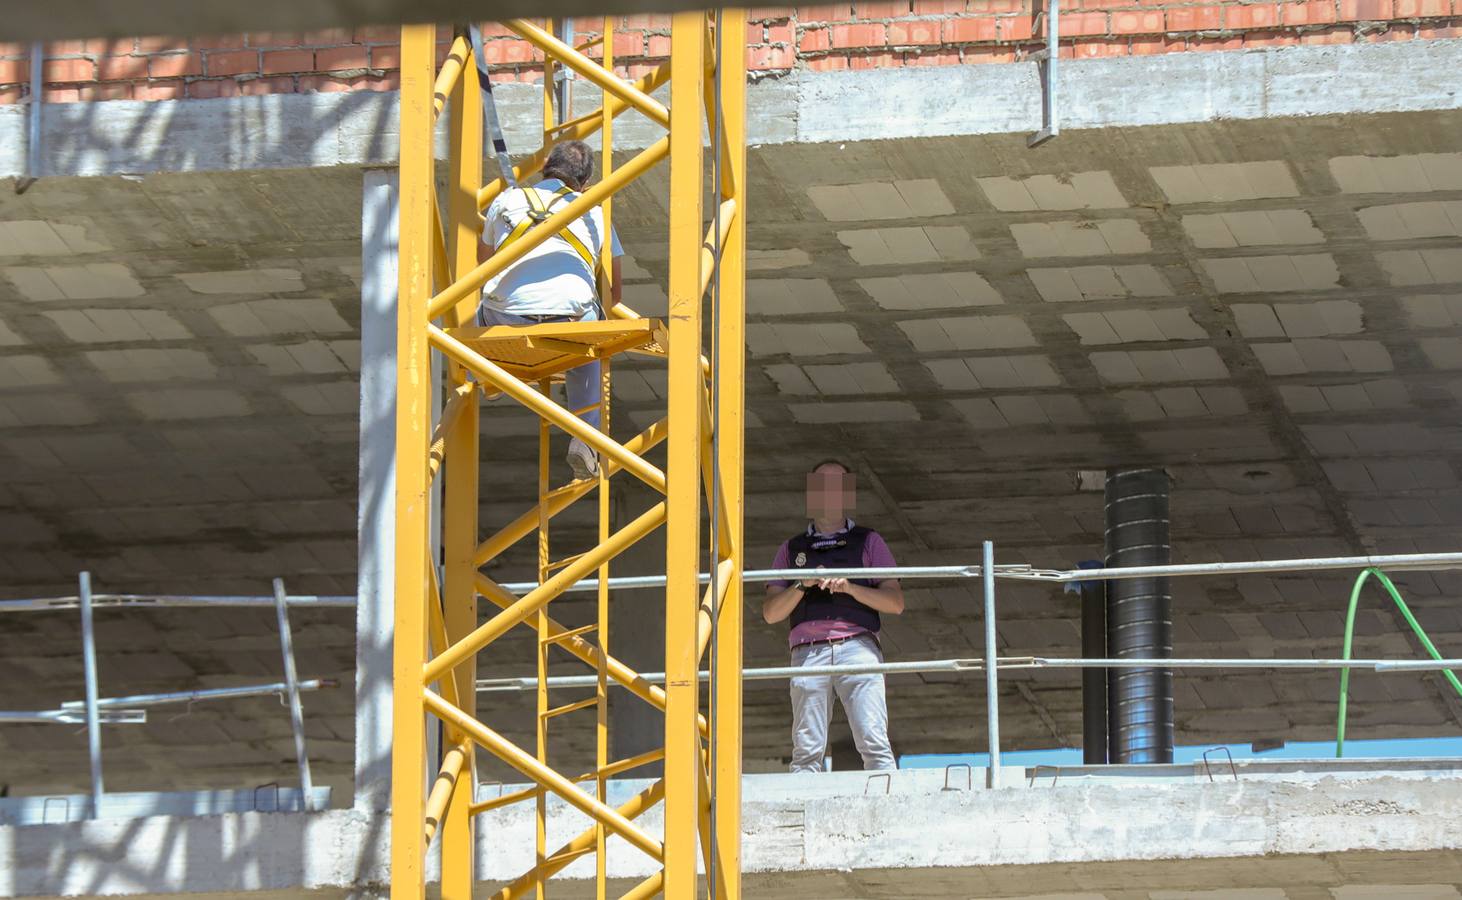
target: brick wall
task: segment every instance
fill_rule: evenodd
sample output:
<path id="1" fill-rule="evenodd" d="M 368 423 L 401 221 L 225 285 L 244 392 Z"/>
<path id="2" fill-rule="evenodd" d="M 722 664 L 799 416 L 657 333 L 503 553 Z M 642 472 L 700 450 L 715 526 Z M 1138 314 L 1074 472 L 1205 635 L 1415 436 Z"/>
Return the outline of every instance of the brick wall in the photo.
<path id="1" fill-rule="evenodd" d="M 377 26 L 299 34 L 254 33 L 191 39 L 160 37 L 52 42 L 45 47 L 45 102 L 205 98 L 274 93 L 397 89 L 400 33 L 395 27 Z M 1268 47 L 1462 37 L 1462 0 L 1302 0 L 1184 3 L 1155 0 L 1068 0 L 1062 15 L 1062 56 L 1084 58 Z M 764 78 L 800 68 L 819 70 L 1015 62 L 1041 47 L 1041 24 L 1029 0 L 882 0 L 854 5 L 751 9 L 748 30 L 748 65 Z M 617 69 L 635 78 L 662 62 L 669 49 L 669 16 L 639 15 L 619 18 L 613 40 Z M 541 54 L 499 26 L 486 26 L 484 49 L 500 79 L 530 81 L 541 79 Z M 22 102 L 29 93 L 28 46 L 0 43 L 0 103 Z M 602 26 L 602 19 L 579 21 L 578 41 L 590 41 Z M 451 30 L 439 31 L 439 56 L 445 57 Z"/>

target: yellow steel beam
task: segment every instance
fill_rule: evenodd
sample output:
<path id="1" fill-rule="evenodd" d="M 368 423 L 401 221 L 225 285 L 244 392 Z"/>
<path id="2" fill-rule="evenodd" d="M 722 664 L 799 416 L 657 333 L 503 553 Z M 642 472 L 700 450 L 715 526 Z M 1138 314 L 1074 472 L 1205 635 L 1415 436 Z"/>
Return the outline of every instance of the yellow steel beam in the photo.
<path id="1" fill-rule="evenodd" d="M 431 344 L 452 359 L 462 364 L 506 394 L 572 436 L 578 438 L 604 455 L 617 461 L 626 470 L 662 493 L 665 489 L 665 475 L 659 469 L 551 400 L 535 392 L 521 381 L 506 372 L 496 364 L 477 353 L 436 326 L 427 324 L 427 338 Z"/>
<path id="2" fill-rule="evenodd" d="M 609 70 L 580 53 L 541 28 L 526 20 L 512 19 L 503 23 L 525 40 L 542 50 L 545 55 L 562 63 L 605 91 L 633 107 L 658 124 L 668 128 L 670 124 L 670 113 L 661 103 L 615 75 Z"/>
<path id="3" fill-rule="evenodd" d="M 560 646 L 589 666 L 597 668 L 602 660 L 607 669 L 608 677 L 636 696 L 663 712 L 666 705 L 666 696 L 663 689 L 646 681 L 637 673 L 611 655 L 603 654 L 598 647 L 580 638 L 572 638 L 561 641 Z M 520 600 L 517 596 L 502 588 L 486 576 L 478 573 L 477 582 L 479 594 L 501 608 L 508 609 Z M 697 718 L 697 727 L 703 737 L 709 737 L 708 721 L 702 716 Z M 550 635 L 556 635 L 568 629 L 549 618 Z"/>
<path id="4" fill-rule="evenodd" d="M 463 367 L 453 365 L 450 381 L 457 386 L 441 420 L 446 454 L 442 530 L 444 582 L 441 599 L 446 641 L 456 642 L 477 626 L 478 611 L 472 560 L 478 537 L 479 429 L 479 398 Z M 448 140 L 447 248 L 454 277 L 476 266 L 480 229 L 475 197 L 482 181 L 483 149 L 483 115 L 479 76 L 474 60 L 470 66 L 467 40 L 458 35 L 451 52 L 460 56 L 457 75 L 452 79 Z M 474 799 L 471 788 L 450 792 L 442 826 L 441 900 L 471 900 L 474 880 L 474 824 L 468 809 Z M 470 657 L 450 671 L 442 682 L 452 686 L 447 699 L 469 715 L 477 715 L 476 660 Z M 462 781 L 469 786 L 476 783 L 475 753 L 460 732 L 448 730 L 447 741 L 463 747 Z M 446 311 L 445 320 L 451 326 L 474 320 L 475 296 Z M 437 90 L 443 88 L 443 77 L 438 77 Z"/>
<path id="5" fill-rule="evenodd" d="M 527 892 L 537 878 L 550 876 L 568 865 L 574 858 L 593 848 L 595 829 L 591 827 L 578 835 L 550 856 L 543 866 L 536 867 L 493 895 L 491 900 L 515 900 Z M 615 809 L 627 820 L 632 820 L 661 801 L 664 796 L 664 780 L 659 780 Z"/>
<path id="6" fill-rule="evenodd" d="M 659 748 L 631 757 L 611 763 L 598 770 L 581 774 L 570 779 L 575 783 L 581 783 L 602 776 L 608 778 L 632 769 L 664 759 L 663 748 Z M 528 788 L 472 804 L 470 812 L 474 815 L 517 803 L 539 794 L 539 788 Z"/>
<path id="7" fill-rule="evenodd" d="M 713 811 L 717 867 L 724 875 L 724 891 L 729 900 L 741 900 L 741 822 L 743 734 L 743 646 L 744 606 L 742 574 L 744 564 L 745 464 L 744 458 L 745 334 L 745 237 L 748 208 L 746 204 L 746 62 L 745 58 L 746 10 L 729 8 L 721 11 L 717 66 L 720 70 L 721 108 L 725 136 L 722 165 L 730 177 L 722 180 L 723 197 L 737 200 L 732 226 L 725 234 L 720 256 L 719 296 L 716 311 L 721 351 L 716 359 L 718 434 L 718 463 L 727 534 L 732 549 L 725 578 L 727 591 L 718 607 L 713 691 L 710 699 L 714 724 L 712 764 L 715 804 Z M 724 194 L 729 187 L 735 197 Z"/>
<path id="8" fill-rule="evenodd" d="M 533 531 L 538 521 L 539 511 L 537 506 L 527 511 L 481 544 L 474 556 L 474 563 L 480 568 Z M 546 504 L 548 517 L 554 517 L 595 488 L 595 482 L 582 480 L 571 483 L 550 496 Z M 668 419 L 663 419 L 624 444 L 625 449 L 636 456 L 642 456 L 668 438 Z M 619 463 L 611 458 L 602 461 L 601 466 L 609 477 L 621 470 Z"/>
<path id="9" fill-rule="evenodd" d="M 440 115 L 449 96 L 455 97 L 464 66 L 471 53 L 469 43 L 464 36 L 458 35 L 454 39 L 446 59 L 434 82 L 433 105 L 434 117 Z M 458 143 L 454 142 L 448 146 L 462 146 Z"/>
<path id="10" fill-rule="evenodd" d="M 432 368 L 425 332 L 426 306 L 431 290 L 432 267 L 433 177 L 431 93 L 434 73 L 435 30 L 433 25 L 408 25 L 402 27 L 400 113 L 396 456 L 411 463 L 396 467 L 394 631 L 393 638 L 393 692 L 391 900 L 423 900 L 425 891 L 423 830 L 425 749 L 424 682 L 420 676 L 425 654 L 425 600 L 427 592 L 429 494 L 426 478 Z"/>
<path id="11" fill-rule="evenodd" d="M 462 771 L 472 751 L 470 744 L 451 748 L 444 756 L 442 764 L 427 801 L 425 811 L 424 842 L 430 845 L 451 799 L 457 794 L 456 788 Z M 469 777 L 468 784 L 472 783 Z"/>
<path id="12" fill-rule="evenodd" d="M 633 888 L 621 896 L 620 900 L 647 900 L 660 894 L 664 888 L 665 873 L 661 871 L 648 876 Z"/>
<path id="13" fill-rule="evenodd" d="M 576 220 L 602 201 L 651 168 L 669 153 L 669 138 L 663 138 L 635 156 L 622 167 L 583 192 L 544 221 L 533 226 L 518 240 L 494 253 L 491 257 L 432 298 L 427 308 L 427 318 L 434 319 L 441 316 L 444 311 L 480 289 L 485 283 Z"/>
<path id="14" fill-rule="evenodd" d="M 581 812 L 603 823 L 619 836 L 658 861 L 664 858 L 665 848 L 615 809 L 605 806 L 578 789 L 570 780 L 539 762 L 532 756 L 490 728 L 453 706 L 437 695 L 429 692 L 423 695 L 427 708 L 443 720 L 461 729 L 475 742 L 542 787 L 553 792 Z"/>
<path id="15" fill-rule="evenodd" d="M 548 759 L 548 650 L 545 639 L 549 634 L 548 615 L 541 604 L 532 618 L 536 632 L 535 659 L 537 677 L 535 695 L 535 738 L 536 762 L 546 767 Z M 544 496 L 549 490 L 549 480 L 551 428 L 548 419 L 539 419 L 538 435 L 537 492 L 540 512 L 545 509 Z M 547 851 L 547 792 L 540 787 L 535 796 L 534 822 L 535 828 L 535 861 L 539 867 L 545 862 Z M 537 570 L 540 585 L 550 578 L 550 520 L 541 514 L 537 530 Z M 552 63 L 546 62 L 543 97 L 545 128 L 552 123 Z M 536 896 L 541 900 L 546 897 L 543 879 L 535 883 Z M 538 384 L 539 392 L 547 401 L 551 383 L 544 381 Z"/>
<path id="16" fill-rule="evenodd" d="M 669 417 L 673 425 L 668 444 L 666 631 L 665 808 L 665 895 L 668 900 L 694 900 L 696 889 L 700 754 L 696 720 L 699 690 L 696 651 L 696 630 L 700 536 L 701 367 L 700 363 L 701 321 L 700 257 L 703 199 L 701 88 L 704 75 L 704 12 L 683 12 L 672 15 L 669 234 Z"/>
<path id="17" fill-rule="evenodd" d="M 564 589 L 585 577 L 600 565 L 624 550 L 665 522 L 667 505 L 662 502 L 654 506 L 614 534 L 609 541 L 599 545 L 572 564 L 559 572 L 448 649 L 434 657 L 416 676 L 421 682 L 430 683 L 463 660 L 479 651 L 516 625 L 525 621 L 543 606 L 563 593 Z"/>
<path id="18" fill-rule="evenodd" d="M 440 591 L 434 566 L 428 566 L 428 593 L 426 603 L 429 645 L 434 652 L 439 652 L 452 644 L 448 638 Z M 455 677 L 446 677 L 437 682 L 443 693 L 452 703 L 457 703 L 459 699 Z M 434 685 L 428 684 L 429 689 Z"/>
<path id="19" fill-rule="evenodd" d="M 551 144 L 541 148 L 522 163 L 513 167 L 514 178 L 522 181 L 541 170 L 551 149 Z M 666 63 L 631 84 L 644 94 L 652 93 L 669 81 L 670 64 Z M 585 117 L 585 121 L 577 124 L 557 136 L 555 143 L 571 140 L 583 140 L 600 129 L 601 120 Z M 506 187 L 505 181 L 500 177 L 482 187 L 478 195 L 479 209 L 486 209 Z M 596 114 L 614 118 L 628 109 L 630 105 L 611 96 Z"/>

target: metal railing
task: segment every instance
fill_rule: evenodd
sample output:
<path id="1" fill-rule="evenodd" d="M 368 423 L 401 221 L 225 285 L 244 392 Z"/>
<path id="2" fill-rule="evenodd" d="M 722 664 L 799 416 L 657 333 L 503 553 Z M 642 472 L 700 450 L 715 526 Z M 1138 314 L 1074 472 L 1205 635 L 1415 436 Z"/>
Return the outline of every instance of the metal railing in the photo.
<path id="1" fill-rule="evenodd" d="M 63 702 L 58 709 L 0 711 L 0 723 L 86 724 L 90 775 L 90 801 L 88 816 L 95 819 L 102 809 L 105 794 L 102 764 L 101 725 L 146 723 L 148 708 L 161 706 L 272 695 L 278 695 L 288 708 L 301 788 L 298 796 L 301 810 L 312 809 L 315 794 L 307 750 L 300 693 L 338 687 L 334 679 L 302 679 L 298 677 L 288 610 L 291 605 L 341 606 L 354 605 L 354 598 L 331 598 L 339 602 L 318 603 L 314 597 L 292 598 L 286 594 L 282 579 L 273 579 L 274 595 L 267 597 L 124 595 L 93 595 L 90 572 L 79 573 L 77 596 L 0 601 L 0 612 L 80 609 L 84 687 L 84 700 Z M 231 687 L 133 695 L 101 698 L 93 612 L 99 608 L 156 608 L 214 606 L 259 606 L 272 605 L 277 613 L 284 681 Z"/>

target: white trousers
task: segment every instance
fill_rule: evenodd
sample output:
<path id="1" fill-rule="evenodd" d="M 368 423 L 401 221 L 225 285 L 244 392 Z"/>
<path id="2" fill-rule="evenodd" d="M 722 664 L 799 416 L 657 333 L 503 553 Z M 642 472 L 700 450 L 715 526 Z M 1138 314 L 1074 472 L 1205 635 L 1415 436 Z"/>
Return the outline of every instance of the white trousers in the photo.
<path id="1" fill-rule="evenodd" d="M 817 675 L 791 678 L 791 691 L 793 712 L 793 753 L 790 772 L 822 772 L 834 693 L 840 701 L 848 718 L 855 744 L 862 758 L 864 770 L 896 769 L 896 763 L 888 737 L 884 677 L 880 674 L 856 674 L 852 675 Z M 879 645 L 871 635 L 864 634 L 840 643 L 825 643 L 802 645 L 792 649 L 793 666 L 822 666 L 880 663 L 884 660 Z"/>

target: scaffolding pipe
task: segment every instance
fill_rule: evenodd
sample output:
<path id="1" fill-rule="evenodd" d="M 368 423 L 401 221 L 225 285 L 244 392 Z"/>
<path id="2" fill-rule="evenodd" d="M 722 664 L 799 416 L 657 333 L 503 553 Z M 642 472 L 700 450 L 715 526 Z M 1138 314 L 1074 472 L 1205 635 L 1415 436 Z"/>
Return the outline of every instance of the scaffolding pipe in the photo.
<path id="1" fill-rule="evenodd" d="M 998 664 L 996 634 L 993 542 L 986 540 L 983 544 L 983 567 L 985 673 L 987 700 L 987 729 L 989 764 L 987 775 L 987 787 L 994 789 L 1000 787 L 1000 749 L 998 703 Z"/>
<path id="2" fill-rule="evenodd" d="M 309 811 L 313 786 L 307 750 L 296 663 L 292 641 L 292 631 L 288 616 L 288 608 L 284 584 L 282 578 L 274 578 L 273 585 L 288 706 L 301 787 L 301 811 Z"/>
<path id="3" fill-rule="evenodd" d="M 89 572 L 84 571 L 79 574 L 79 590 L 85 687 L 85 715 L 91 779 L 91 793 L 92 805 L 89 818 L 97 818 L 100 813 L 103 791 L 100 724 L 98 710 L 98 679 L 91 598 L 91 577 Z"/>
<path id="4" fill-rule="evenodd" d="M 284 681 L 265 684 L 175 692 L 135 695 L 111 698 L 102 698 L 97 701 L 98 709 L 103 711 L 190 703 L 204 701 L 284 694 L 289 687 Z M 309 679 L 296 682 L 297 690 L 303 692 L 334 688 L 339 685 L 335 679 Z M 81 701 L 66 701 L 61 704 L 62 710 L 73 711 L 81 709 L 85 704 Z"/>
<path id="5" fill-rule="evenodd" d="M 1156 666 L 1178 669 L 1260 669 L 1342 670 L 1347 668 L 1389 672 L 1437 671 L 1462 668 L 1462 659 L 1423 660 L 1335 659 L 1174 658 L 1170 659 L 1130 658 L 1117 659 L 1097 658 L 1008 657 L 997 660 L 998 669 L 1014 671 L 1039 668 L 1054 669 L 1146 668 Z M 986 662 L 975 658 L 946 659 L 853 665 L 764 667 L 744 669 L 743 680 L 775 680 L 807 676 L 869 674 L 897 675 L 942 672 L 983 672 Z M 507 692 L 535 690 L 538 684 L 536 677 L 506 677 L 477 680 L 478 692 Z M 549 688 L 591 688 L 597 685 L 597 675 L 550 677 L 546 683 Z M 639 673 L 639 680 L 651 684 L 664 684 L 664 672 Z M 709 671 L 701 670 L 700 680 L 709 681 Z"/>

